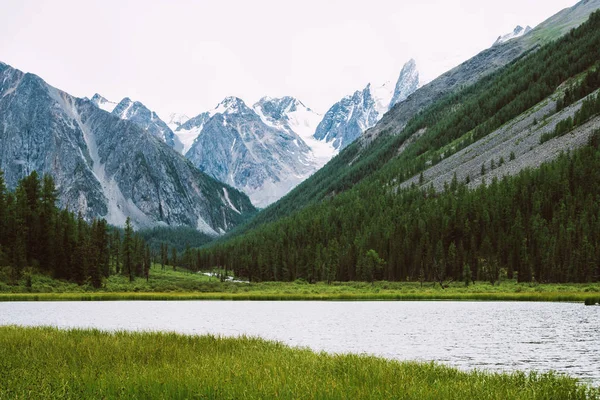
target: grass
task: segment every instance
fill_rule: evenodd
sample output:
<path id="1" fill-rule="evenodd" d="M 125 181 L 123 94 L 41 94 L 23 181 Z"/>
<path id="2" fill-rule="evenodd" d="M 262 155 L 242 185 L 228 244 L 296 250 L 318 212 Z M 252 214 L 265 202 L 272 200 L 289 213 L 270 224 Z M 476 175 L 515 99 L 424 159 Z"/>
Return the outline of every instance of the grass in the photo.
<path id="1" fill-rule="evenodd" d="M 104 287 L 96 289 L 88 285 L 79 286 L 73 283 L 56 280 L 44 275 L 31 273 L 31 287 L 27 287 L 25 278 L 13 286 L 0 282 L 0 301 L 53 300 L 471 300 L 504 301 L 544 301 L 583 302 L 593 304 L 600 302 L 600 284 L 526 284 L 508 280 L 492 286 L 487 282 L 481 282 L 465 287 L 464 283 L 454 282 L 446 289 L 441 289 L 439 284 L 411 282 L 335 282 L 329 285 L 324 283 L 309 284 L 303 281 L 291 282 L 236 283 L 230 282 L 221 282 L 216 278 L 183 270 L 174 271 L 170 268 L 163 270 L 158 266 L 154 266 L 151 270 L 149 281 L 139 278 L 131 283 L 125 276 L 113 275 L 104 282 Z"/>
<path id="2" fill-rule="evenodd" d="M 0 328 L 0 398 L 77 399 L 81 398 L 258 399 L 270 398 L 299 399 L 599 399 L 599 390 L 578 384 L 576 379 L 551 373 L 547 374 L 465 372 L 432 363 L 398 362 L 369 356 L 349 355 L 332 355 L 288 347 L 282 344 L 254 338 L 223 338 L 211 336 L 186 336 L 168 333 L 108 333 L 95 330 L 59 330 L 52 328 L 24 328 L 8 326 Z"/>

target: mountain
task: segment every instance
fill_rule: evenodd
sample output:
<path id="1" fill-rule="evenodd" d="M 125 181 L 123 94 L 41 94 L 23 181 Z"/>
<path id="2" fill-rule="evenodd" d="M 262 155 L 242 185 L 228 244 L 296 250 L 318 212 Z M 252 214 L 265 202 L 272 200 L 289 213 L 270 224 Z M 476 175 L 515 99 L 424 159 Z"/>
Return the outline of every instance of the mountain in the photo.
<path id="1" fill-rule="evenodd" d="M 179 126 L 174 132 L 179 141 L 182 145 L 180 152 L 184 155 L 186 155 L 194 143 L 195 139 L 199 136 L 205 123 L 211 116 L 209 112 L 204 112 L 188 120 Z"/>
<path id="2" fill-rule="evenodd" d="M 24 73 L 5 64 L 0 63 L 0 143 L 0 168 L 4 171 L 7 185 L 13 189 L 19 180 L 34 170 L 52 175 L 56 181 L 60 205 L 82 213 L 88 219 L 102 217 L 115 226 L 122 226 L 129 215 L 137 228 L 159 226 L 189 226 L 213 235 L 223 233 L 238 224 L 255 211 L 246 195 L 200 172 L 190 163 L 146 130 L 131 121 L 120 119 L 116 115 L 129 115 L 135 105 L 131 102 L 130 107 L 116 107 L 112 114 L 102 110 L 91 100 L 76 98 L 49 85 L 36 75 Z"/>
<path id="3" fill-rule="evenodd" d="M 206 247 L 200 256 L 205 260 L 225 258 L 235 267 L 235 275 L 260 281 L 304 279 L 309 282 L 362 280 L 431 281 L 483 279 L 496 282 L 502 273 L 521 282 L 597 282 L 600 278 L 595 255 L 600 254 L 597 219 L 599 186 L 591 184 L 600 178 L 600 11 L 591 14 L 587 22 L 565 35 L 538 44 L 507 62 L 508 56 L 536 41 L 535 32 L 492 47 L 450 72 L 467 83 L 469 70 L 480 75 L 474 82 L 451 90 L 447 75 L 433 85 L 447 84 L 448 91 L 404 121 L 408 111 L 398 112 L 417 96 L 418 91 L 392 108 L 381 121 L 391 128 L 391 118 L 398 118 L 395 127 L 348 146 L 326 166 L 277 203 L 258 214 L 256 218 L 217 246 Z M 560 25 L 544 24 L 546 39 L 567 25 L 576 25 L 582 13 L 573 8 L 599 6 L 600 2 L 587 0 L 551 19 Z M 486 60 L 505 64 L 487 65 Z"/>
<path id="4" fill-rule="evenodd" d="M 313 160 L 317 169 L 321 167 L 333 157 L 337 152 L 335 148 L 329 144 L 323 141 L 317 140 L 314 136 L 317 127 L 323 116 L 305 106 L 301 101 L 289 96 L 281 98 L 276 98 L 264 97 L 253 105 L 253 109 L 261 118 L 266 124 L 278 129 L 282 129 L 292 134 L 298 135 L 311 150 Z"/>
<path id="5" fill-rule="evenodd" d="M 378 123 L 361 137 L 361 146 L 367 146 L 375 140 L 380 134 L 393 135 L 400 133 L 408 121 L 424 109 L 445 96 L 463 87 L 471 85 L 487 75 L 503 67 L 532 50 L 549 43 L 561 37 L 587 20 L 590 14 L 600 7 L 600 0 L 583 0 L 571 7 L 562 10 L 537 26 L 527 34 L 497 45 L 483 51 L 420 88 L 405 101 L 394 106 Z"/>
<path id="6" fill-rule="evenodd" d="M 167 125 L 173 132 L 183 124 L 189 120 L 190 119 L 187 115 L 178 113 L 171 113 L 165 121 Z"/>
<path id="7" fill-rule="evenodd" d="M 396 84 L 392 98 L 388 106 L 388 110 L 398 103 L 399 103 L 405 100 L 419 88 L 419 75 L 415 60 L 411 59 L 403 66 Z"/>
<path id="8" fill-rule="evenodd" d="M 493 45 L 494 46 L 525 35 L 532 31 L 532 27 L 528 26 L 524 28 L 519 25 L 517 25 L 517 27 L 511 32 L 507 34 L 498 37 L 498 38 Z"/>
<path id="9" fill-rule="evenodd" d="M 97 93 L 91 98 L 91 102 L 101 109 L 108 112 L 112 112 L 118 104 L 118 103 L 113 102 L 108 100 L 99 94 Z"/>
<path id="10" fill-rule="evenodd" d="M 345 148 L 325 166 L 293 190 L 284 198 L 258 214 L 242 228 L 237 230 L 238 235 L 248 230 L 293 214 L 308 205 L 338 196 L 371 176 L 397 158 L 414 156 L 414 151 L 427 152 L 428 146 L 438 142 L 437 138 L 424 137 L 430 130 L 424 123 L 439 120 L 440 116 L 432 112 L 428 117 L 421 114 L 436 104 L 441 106 L 452 99 L 452 95 L 464 89 L 469 88 L 528 54 L 535 53 L 532 49 L 537 49 L 559 39 L 586 20 L 592 12 L 600 8 L 600 0 L 584 0 L 574 6 L 563 10 L 546 20 L 526 35 L 484 50 L 478 54 L 418 89 L 405 100 L 392 107 L 379 121 L 376 125 L 368 130 L 357 140 Z M 455 122 L 456 126 L 470 123 L 472 116 Z M 459 109 L 463 106 L 456 103 L 455 108 Z M 450 113 L 456 109 L 451 108 L 445 111 Z M 454 127 L 447 125 L 446 130 Z"/>
<path id="11" fill-rule="evenodd" d="M 180 127 L 178 133 L 184 131 L 190 135 L 198 133 L 186 156 L 199 169 L 211 176 L 243 191 L 249 195 L 255 205 L 263 207 L 278 199 L 316 170 L 315 162 L 311 150 L 295 132 L 275 124 L 274 120 L 258 114 L 237 97 L 227 97 L 214 110 L 199 115 Z"/>
<path id="12" fill-rule="evenodd" d="M 148 109 L 145 105 L 138 101 L 132 101 L 130 98 L 126 97 L 113 109 L 112 114 L 122 119 L 131 121 L 152 135 L 163 141 L 169 146 L 177 150 L 181 149 L 182 145 L 165 122 L 161 120 L 155 112 Z"/>
<path id="13" fill-rule="evenodd" d="M 380 117 L 380 115 L 376 108 L 376 102 L 371 92 L 371 86 L 370 84 L 361 91 L 357 91 L 351 96 L 347 96 L 334 105 L 328 110 L 323 119 L 319 124 L 314 135 L 316 139 L 324 142 L 331 143 L 334 148 L 341 149 L 345 147 L 361 135 L 365 130 L 374 125 Z"/>
<path id="14" fill-rule="evenodd" d="M 369 83 L 362 91 L 356 91 L 353 95 L 345 97 L 329 109 L 315 131 L 314 138 L 329 143 L 336 149 L 342 149 L 361 136 L 363 132 L 375 125 L 389 109 L 399 102 L 403 101 L 419 87 L 419 77 L 415 61 L 411 59 L 403 67 L 394 88 L 387 82 L 379 86 L 373 86 Z"/>

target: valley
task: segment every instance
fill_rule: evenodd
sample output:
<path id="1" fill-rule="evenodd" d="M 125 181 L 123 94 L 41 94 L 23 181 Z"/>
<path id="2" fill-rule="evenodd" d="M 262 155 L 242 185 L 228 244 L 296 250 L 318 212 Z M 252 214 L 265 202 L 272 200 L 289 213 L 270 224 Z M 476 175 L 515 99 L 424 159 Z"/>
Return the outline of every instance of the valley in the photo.
<path id="1" fill-rule="evenodd" d="M 428 20 L 402 38 L 390 33 L 412 22 L 418 4 L 389 4 L 375 16 L 365 5 L 333 11 L 324 3 L 301 30 L 292 28 L 304 9 L 269 7 L 275 19 L 232 3 L 233 13 L 203 13 L 222 4 L 187 4 L 183 13 L 160 19 L 181 4 L 144 3 L 132 31 L 114 18 L 133 15 L 127 7 L 105 16 L 121 37 L 97 41 L 92 30 L 78 52 L 98 48 L 98 58 L 85 67 L 96 72 L 98 84 L 73 73 L 64 86 L 92 97 L 79 97 L 53 85 L 61 68 L 47 68 L 48 79 L 0 61 L 0 398 L 216 398 L 599 399 L 600 210 L 600 0 L 582 0 L 533 23 L 531 13 L 544 5 L 521 4 L 510 16 L 495 5 L 478 4 L 487 24 L 437 3 L 436 7 L 457 20 L 453 45 L 476 44 L 454 67 L 434 74 L 452 35 Z M 55 38 L 67 15 L 93 15 L 57 2 L 56 28 L 46 29 L 48 51 L 68 69 L 73 49 Z M 45 22 L 38 20 L 12 36 L 0 49 L 16 60 L 38 46 L 29 40 L 16 54 L 13 45 Z M 524 24 L 489 35 L 484 25 L 500 27 L 500 17 Z M 158 97 L 136 87 L 137 75 L 147 77 Z M 312 93 L 289 82 L 301 72 Z M 188 9 L 203 17 L 186 24 Z M 409 45 L 412 41 L 432 47 L 426 50 Z M 218 20 L 218 30 L 202 31 Z M 174 89 L 176 81 L 192 93 Z M 270 29 L 284 20 L 286 29 Z M 170 57 L 156 57 L 162 47 Z M 23 13 L 13 8 L 15 21 Z"/>

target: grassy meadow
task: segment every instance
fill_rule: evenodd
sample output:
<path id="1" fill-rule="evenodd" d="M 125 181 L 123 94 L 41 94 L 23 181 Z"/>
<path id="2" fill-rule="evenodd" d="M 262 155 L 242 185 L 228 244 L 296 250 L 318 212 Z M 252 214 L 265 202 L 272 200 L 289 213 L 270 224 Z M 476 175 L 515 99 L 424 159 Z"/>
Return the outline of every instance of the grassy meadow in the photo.
<path id="1" fill-rule="evenodd" d="M 6 326 L 0 329 L 0 398 L 78 399 L 83 398 L 130 398 L 260 399 L 269 398 L 297 399 L 533 399 L 599 399 L 599 391 L 579 384 L 575 379 L 554 374 L 546 374 L 465 372 L 432 363 L 398 362 L 370 356 L 352 355 L 332 355 L 288 347 L 282 344 L 254 338 L 223 338 L 211 336 L 186 336 L 168 333 L 107 333 L 95 330 L 59 330 L 52 328 L 25 328 Z"/>
<path id="2" fill-rule="evenodd" d="M 461 282 L 453 282 L 443 290 L 438 283 L 400 282 L 334 282 L 330 284 L 322 282 L 311 284 L 304 281 L 286 282 L 222 282 L 217 278 L 198 273 L 193 273 L 184 269 L 174 270 L 170 267 L 163 269 L 158 265 L 153 265 L 148 279 L 137 278 L 131 283 L 127 277 L 120 275 L 113 275 L 104 281 L 102 288 L 96 289 L 89 285 L 80 286 L 74 283 L 53 279 L 49 276 L 31 271 L 16 283 L 8 284 L 0 278 L 0 301 L 53 300 L 471 300 L 504 301 L 547 301 L 584 302 L 588 304 L 600 303 L 600 284 L 528 284 L 507 280 L 492 285 L 488 282 L 477 282 L 468 286 Z"/>

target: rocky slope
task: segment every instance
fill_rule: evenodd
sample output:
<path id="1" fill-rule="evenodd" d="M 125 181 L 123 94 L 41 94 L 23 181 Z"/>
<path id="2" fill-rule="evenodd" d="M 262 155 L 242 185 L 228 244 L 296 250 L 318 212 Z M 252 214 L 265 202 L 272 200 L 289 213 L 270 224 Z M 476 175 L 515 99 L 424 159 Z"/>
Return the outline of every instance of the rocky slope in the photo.
<path id="1" fill-rule="evenodd" d="M 591 13 L 600 7 L 600 0 L 584 0 L 571 7 L 563 10 L 543 22 L 526 35 L 501 43 L 483 51 L 474 57 L 445 73 L 428 84 L 418 89 L 403 102 L 396 105 L 372 128 L 361 137 L 361 142 L 365 147 L 381 134 L 398 134 L 405 126 L 407 122 L 419 112 L 446 95 L 458 89 L 472 84 L 481 78 L 506 65 L 531 50 L 539 46 L 557 39 L 586 20 Z"/>
<path id="2" fill-rule="evenodd" d="M 228 97 L 213 110 L 199 115 L 180 127 L 177 132 L 185 131 L 191 136 L 196 136 L 186 156 L 190 161 L 202 171 L 247 193 L 255 205 L 263 207 L 278 199 L 316 170 L 315 161 L 311 150 L 295 132 L 289 129 L 289 120 L 285 126 L 264 114 L 260 115 L 238 98 Z M 272 111 L 264 103 L 262 110 Z"/>
<path id="3" fill-rule="evenodd" d="M 0 146 L 0 168 L 4 171 L 8 186 L 14 187 L 19 179 L 33 171 L 52 174 L 57 182 L 60 205 L 83 213 L 86 218 L 103 217 L 112 225 L 123 226 L 127 216 L 131 217 L 136 227 L 171 226 L 187 225 L 211 234 L 223 233 L 245 219 L 254 209 L 246 196 L 204 174 L 146 130 L 131 121 L 121 119 L 101 109 L 89 100 L 76 98 L 49 85 L 36 75 L 25 73 L 0 62 Z"/>
<path id="4" fill-rule="evenodd" d="M 538 168 L 542 163 L 554 160 L 560 153 L 581 147 L 588 143 L 588 139 L 593 132 L 600 128 L 600 117 L 594 118 L 566 135 L 554 138 L 541 144 L 540 139 L 543 134 L 553 132 L 559 122 L 573 116 L 581 107 L 583 99 L 555 114 L 556 100 L 563 94 L 558 92 L 535 107 L 497 130 L 423 172 L 422 186 L 433 185 L 436 190 L 442 190 L 445 183 L 450 183 L 455 173 L 458 180 L 463 182 L 469 179 L 469 186 L 474 189 L 484 180 L 489 183 L 494 178 L 500 179 L 506 175 L 515 175 L 526 168 Z M 404 187 L 419 183 L 420 176 L 416 176 L 400 184 Z M 486 166 L 483 174 L 482 165 Z M 511 160 L 511 153 L 515 158 Z"/>

